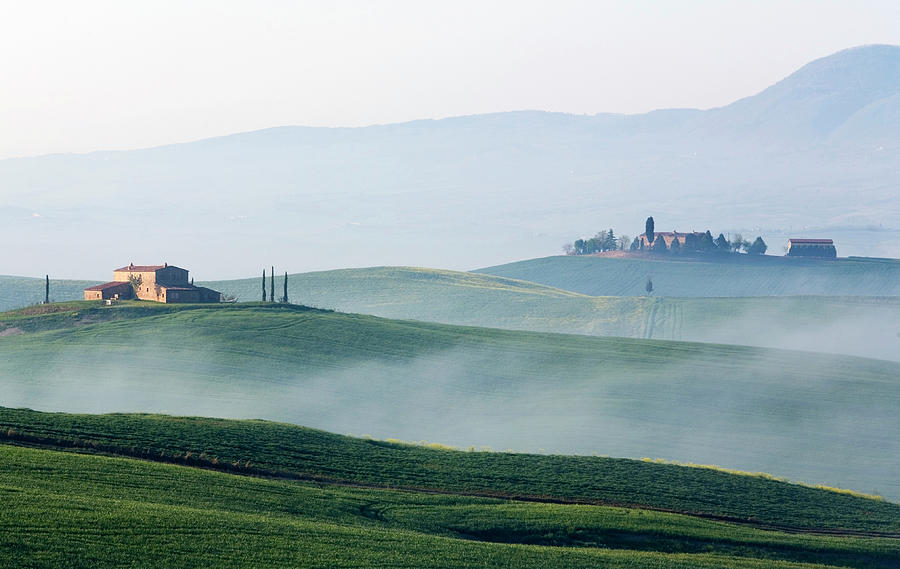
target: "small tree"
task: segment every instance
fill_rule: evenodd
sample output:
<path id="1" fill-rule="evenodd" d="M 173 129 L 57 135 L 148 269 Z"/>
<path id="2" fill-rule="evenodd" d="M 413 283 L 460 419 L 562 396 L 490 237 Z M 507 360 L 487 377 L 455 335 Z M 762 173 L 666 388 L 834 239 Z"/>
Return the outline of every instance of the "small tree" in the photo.
<path id="1" fill-rule="evenodd" d="M 726 253 L 731 251 L 731 245 L 721 232 L 720 235 L 716 238 L 715 242 L 718 252 L 722 253 Z"/>
<path id="2" fill-rule="evenodd" d="M 49 290 L 50 286 L 49 275 L 45 275 L 45 295 L 44 304 L 49 304 Z"/>
<path id="3" fill-rule="evenodd" d="M 267 298 L 266 291 L 266 274 L 264 269 L 263 268 L 262 277 L 262 302 L 266 302 Z"/>
<path id="4" fill-rule="evenodd" d="M 271 267 L 270 282 L 270 302 L 275 302 L 274 289 L 274 266 Z"/>
<path id="5" fill-rule="evenodd" d="M 741 234 L 737 233 L 733 237 L 731 243 L 732 251 L 736 253 L 746 249 L 750 244 L 744 240 Z"/>
<path id="6" fill-rule="evenodd" d="M 142 285 L 142 276 L 140 275 L 129 274 L 129 281 L 131 285 L 133 293 L 133 298 L 137 299 L 139 298 L 138 294 Z"/>
<path id="7" fill-rule="evenodd" d="M 669 251 L 663 238 L 658 238 L 660 239 L 655 239 L 651 247 L 651 251 L 654 253 L 659 253 L 664 254 Z"/>
<path id="8" fill-rule="evenodd" d="M 626 235 L 620 235 L 617 240 L 618 250 L 624 251 L 627 250 L 632 243 L 630 236 Z"/>
<path id="9" fill-rule="evenodd" d="M 288 274 L 286 271 L 284 275 L 283 288 L 283 296 L 281 300 L 281 302 L 286 303 L 288 303 Z"/>
<path id="10" fill-rule="evenodd" d="M 564 250 L 565 255 L 570 256 L 575 254 L 574 251 L 574 247 L 572 243 L 567 243 L 562 246 L 563 252 Z"/>
<path id="11" fill-rule="evenodd" d="M 653 284 L 651 279 L 649 275 L 648 277 L 645 286 L 645 290 L 648 296 L 652 294 L 653 288 Z"/>
<path id="12" fill-rule="evenodd" d="M 751 255 L 764 255 L 767 249 L 767 246 L 760 235 L 755 240 L 747 249 L 747 253 Z"/>
<path id="13" fill-rule="evenodd" d="M 655 227 L 654 221 L 652 216 L 648 217 L 645 223 L 645 233 L 648 243 L 652 245 L 655 237 L 654 231 Z"/>
<path id="14" fill-rule="evenodd" d="M 681 246 L 677 234 L 673 239 L 671 244 L 669 250 L 671 254 L 677 254 L 681 252 Z"/>
<path id="15" fill-rule="evenodd" d="M 638 248 L 642 248 L 642 243 L 640 239 L 636 238 L 631 244 L 630 249 L 632 251 L 636 251 L 640 249 Z"/>

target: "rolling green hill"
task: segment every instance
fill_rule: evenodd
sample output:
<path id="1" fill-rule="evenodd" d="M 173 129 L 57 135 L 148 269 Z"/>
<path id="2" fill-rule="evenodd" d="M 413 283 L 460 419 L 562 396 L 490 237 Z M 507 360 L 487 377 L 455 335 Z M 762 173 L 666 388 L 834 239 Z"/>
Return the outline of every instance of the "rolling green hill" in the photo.
<path id="1" fill-rule="evenodd" d="M 0 275 L 0 311 L 4 311 L 40 303 L 44 300 L 45 290 L 45 279 Z M 97 281 L 65 280 L 51 279 L 50 284 L 50 302 L 77 300 L 83 298 L 83 289 L 99 283 Z"/>
<path id="2" fill-rule="evenodd" d="M 738 255 L 715 260 L 685 259 L 616 258 L 584 256 L 558 256 L 535 259 L 480 269 L 474 272 L 529 281 L 593 296 L 639 296 L 645 294 L 645 285 L 649 275 L 653 283 L 653 294 L 657 296 L 680 297 L 730 297 L 798 295 L 857 296 L 900 296 L 900 260 L 859 258 L 832 260 L 801 259 L 771 256 L 757 257 Z"/>
<path id="3" fill-rule="evenodd" d="M 535 331 L 725 343 L 839 353 L 896 360 L 900 351 L 900 297 L 793 297 L 783 296 L 726 298 L 594 297 L 523 281 L 473 273 L 402 267 L 378 267 L 298 274 L 289 276 L 289 298 L 302 304 L 390 318 L 422 320 L 441 323 Z M 259 278 L 203 283 L 244 300 L 255 299 L 260 293 Z M 281 294 L 281 279 L 277 279 L 277 294 Z"/>
<path id="4" fill-rule="evenodd" d="M 594 297 L 524 281 L 473 273 L 402 267 L 378 267 L 297 274 L 289 276 L 289 297 L 296 303 L 348 312 L 370 314 L 383 317 L 518 330 L 724 343 L 836 353 L 895 360 L 900 356 L 900 297 L 852 297 L 794 296 L 687 298 L 633 296 L 629 297 Z M 202 283 L 245 301 L 255 299 L 260 293 L 259 278 Z M 10 299 L 43 293 L 40 280 L 0 277 L 0 287 Z M 52 288 L 60 294 L 68 290 L 72 299 L 80 298 L 84 281 L 63 281 Z M 277 278 L 276 293 L 281 296 L 281 278 Z M 756 273 L 765 275 L 766 267 L 758 267 Z M 619 264 L 628 260 L 605 259 Z"/>
<path id="5" fill-rule="evenodd" d="M 820 483 L 899 498 L 900 434 L 900 364 L 883 361 L 732 346 L 531 333 L 390 320 L 282 305 L 170 306 L 134 302 L 107 308 L 83 302 L 57 306 L 59 312 L 22 311 L 0 315 L 0 320 L 23 331 L 0 339 L 0 391 L 3 405 L 78 412 L 141 411 L 280 420 L 335 431 L 412 440 L 424 439 L 463 447 L 489 445 L 494 448 L 631 457 L 659 457 L 770 473 L 810 483 Z"/>
<path id="6" fill-rule="evenodd" d="M 542 455 L 457 450 L 350 437 L 283 423 L 140 414 L 90 415 L 40 412 L 0 407 L 0 442 L 24 444 L 128 456 L 237 473 L 338 484 L 523 499 L 531 501 L 617 505 L 655 509 L 755 525 L 759 527 L 882 533 L 900 536 L 900 504 L 845 493 L 791 484 L 770 478 L 729 473 L 724 471 L 636 460 L 578 456 Z"/>
<path id="7" fill-rule="evenodd" d="M 667 513 L 614 507 L 515 502 L 504 499 L 391 491 L 250 477 L 152 462 L 0 445 L 0 486 L 4 515 L 0 517 L 0 567 L 337 567 L 465 567 L 762 568 L 776 566 L 788 569 L 838 567 L 885 569 L 895 566 L 900 553 L 897 539 L 788 534 Z M 847 497 L 842 505 L 851 509 L 875 507 L 878 516 L 898 506 Z M 829 493 L 785 486 L 785 499 L 800 490 L 830 501 Z M 240 432 L 260 433 L 266 424 L 237 426 Z M 745 482 L 734 476 L 737 486 L 721 489 L 733 495 Z"/>

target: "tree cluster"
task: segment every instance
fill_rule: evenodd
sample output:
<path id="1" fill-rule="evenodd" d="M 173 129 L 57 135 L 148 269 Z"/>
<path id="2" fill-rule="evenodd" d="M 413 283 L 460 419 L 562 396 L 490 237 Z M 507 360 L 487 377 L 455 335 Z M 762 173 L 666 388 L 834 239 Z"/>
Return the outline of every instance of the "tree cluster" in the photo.
<path id="1" fill-rule="evenodd" d="M 735 234 L 730 241 L 722 232 L 715 239 L 708 229 L 703 233 L 678 233 L 676 238 L 667 243 L 666 239 L 655 231 L 655 223 L 652 217 L 648 217 L 645 224 L 644 239 L 638 238 L 633 240 L 627 236 L 616 237 L 613 229 L 598 232 L 594 237 L 577 240 L 562 247 L 567 255 L 585 255 L 616 250 L 647 251 L 660 254 L 726 254 L 743 252 L 752 255 L 764 255 L 768 247 L 761 237 L 757 237 L 753 242 L 746 241 L 740 234 Z"/>
<path id="2" fill-rule="evenodd" d="M 625 250 L 630 246 L 631 238 L 625 235 L 617 237 L 612 228 L 605 231 L 600 231 L 593 237 L 586 239 L 578 239 L 573 243 L 564 245 L 563 250 L 569 255 L 585 255 L 608 251 Z"/>
<path id="3" fill-rule="evenodd" d="M 267 298 L 266 283 L 266 272 L 263 268 L 262 275 L 262 302 L 266 302 L 268 297 L 268 302 L 276 302 L 275 293 L 275 286 L 274 265 L 271 269 L 269 284 L 269 293 Z M 285 271 L 283 279 L 283 295 L 276 301 L 280 303 L 289 303 L 288 292 L 288 273 Z"/>
<path id="4" fill-rule="evenodd" d="M 715 239 L 708 229 L 703 233 L 692 233 L 676 234 L 669 244 L 659 233 L 654 232 L 654 219 L 650 217 L 646 220 L 644 239 L 638 238 L 631 245 L 630 250 L 635 251 L 649 250 L 654 253 L 667 254 L 726 254 L 743 252 L 752 255 L 764 255 L 768 247 L 760 235 L 752 243 L 745 240 L 740 234 L 736 234 L 730 242 L 721 232 Z"/>

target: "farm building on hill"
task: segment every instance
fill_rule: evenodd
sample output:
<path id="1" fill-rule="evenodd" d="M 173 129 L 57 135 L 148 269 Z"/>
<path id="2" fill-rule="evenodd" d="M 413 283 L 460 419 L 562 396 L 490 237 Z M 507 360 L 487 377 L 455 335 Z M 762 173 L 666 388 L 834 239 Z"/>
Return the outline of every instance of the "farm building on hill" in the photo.
<path id="1" fill-rule="evenodd" d="M 667 249 L 671 249 L 672 242 L 677 239 L 680 246 L 684 247 L 688 235 L 692 235 L 699 241 L 706 234 L 702 232 L 683 233 L 675 232 L 654 232 L 654 243 L 657 239 L 661 239 L 665 242 Z M 646 232 L 637 237 L 639 248 L 650 249 L 652 246 L 647 237 Z"/>
<path id="2" fill-rule="evenodd" d="M 221 293 L 204 287 L 197 287 L 189 282 L 187 270 L 166 264 L 162 265 L 142 266 L 132 264 L 114 270 L 114 281 L 90 287 L 84 290 L 84 300 L 131 299 L 135 296 L 139 299 L 167 303 L 200 303 L 221 301 Z"/>
<path id="3" fill-rule="evenodd" d="M 787 252 L 787 256 L 801 257 L 813 257 L 836 258 L 836 251 L 832 239 L 795 239 L 789 239 L 789 247 Z"/>

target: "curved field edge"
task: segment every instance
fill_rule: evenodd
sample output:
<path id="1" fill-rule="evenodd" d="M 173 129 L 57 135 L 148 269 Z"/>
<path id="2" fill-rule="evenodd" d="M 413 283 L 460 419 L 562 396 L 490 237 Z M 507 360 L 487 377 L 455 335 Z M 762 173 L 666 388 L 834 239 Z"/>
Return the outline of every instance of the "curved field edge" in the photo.
<path id="1" fill-rule="evenodd" d="M 373 486 L 540 500 L 644 507 L 784 528 L 900 533 L 900 505 L 758 477 L 743 476 L 719 471 L 624 459 L 443 450 L 343 436 L 292 425 L 269 422 L 135 414 L 83 415 L 0 408 L 0 432 L 6 441 L 84 449 L 168 461 L 184 462 L 226 470 Z"/>
<path id="2" fill-rule="evenodd" d="M 688 568 L 841 567 L 888 569 L 900 556 L 898 540 L 791 535 L 693 519 L 679 515 L 603 507 L 515 503 L 503 500 L 338 487 L 245 477 L 121 458 L 81 455 L 0 445 L 0 495 L 4 500 L 4 515 L 0 517 L 0 567 L 49 567 L 72 566 L 111 567 L 180 567 L 217 566 L 227 561 L 228 567 L 346 567 L 377 566 L 432 567 L 623 567 Z"/>

